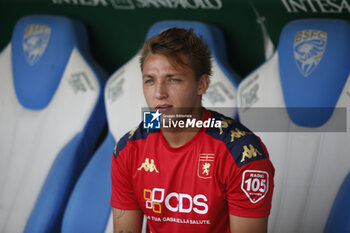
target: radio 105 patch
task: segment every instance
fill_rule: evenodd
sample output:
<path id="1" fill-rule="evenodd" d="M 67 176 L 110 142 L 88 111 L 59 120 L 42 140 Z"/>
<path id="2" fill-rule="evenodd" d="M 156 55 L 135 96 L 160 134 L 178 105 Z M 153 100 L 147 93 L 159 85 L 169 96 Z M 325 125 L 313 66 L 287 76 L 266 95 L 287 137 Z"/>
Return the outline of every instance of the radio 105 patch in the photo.
<path id="1" fill-rule="evenodd" d="M 247 196 L 251 202 L 255 204 L 265 197 L 265 196 L 268 191 L 269 185 L 268 180 L 269 182 L 269 175 L 267 172 L 258 170 L 247 170 L 243 172 L 242 179 L 241 188 L 243 191 Z"/>

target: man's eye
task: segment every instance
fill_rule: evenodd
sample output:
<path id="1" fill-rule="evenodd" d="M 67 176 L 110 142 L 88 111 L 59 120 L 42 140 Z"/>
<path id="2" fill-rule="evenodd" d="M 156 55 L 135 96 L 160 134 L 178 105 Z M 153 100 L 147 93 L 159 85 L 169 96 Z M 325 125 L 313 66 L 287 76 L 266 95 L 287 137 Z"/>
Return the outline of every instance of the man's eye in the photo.
<path id="1" fill-rule="evenodd" d="M 183 80 L 175 78 L 171 78 L 170 81 L 176 83 L 180 82 Z"/>
<path id="2" fill-rule="evenodd" d="M 147 79 L 143 82 L 146 84 L 151 84 L 153 81 L 153 79 Z"/>

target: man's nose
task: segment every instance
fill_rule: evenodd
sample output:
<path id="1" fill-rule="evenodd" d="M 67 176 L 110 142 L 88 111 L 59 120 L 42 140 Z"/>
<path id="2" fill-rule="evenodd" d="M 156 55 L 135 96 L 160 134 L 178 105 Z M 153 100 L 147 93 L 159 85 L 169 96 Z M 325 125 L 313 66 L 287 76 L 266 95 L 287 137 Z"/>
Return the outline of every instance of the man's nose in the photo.
<path id="1" fill-rule="evenodd" d="M 167 88 L 167 86 L 165 82 L 158 82 L 156 86 L 156 98 L 159 99 L 163 99 L 168 97 Z"/>

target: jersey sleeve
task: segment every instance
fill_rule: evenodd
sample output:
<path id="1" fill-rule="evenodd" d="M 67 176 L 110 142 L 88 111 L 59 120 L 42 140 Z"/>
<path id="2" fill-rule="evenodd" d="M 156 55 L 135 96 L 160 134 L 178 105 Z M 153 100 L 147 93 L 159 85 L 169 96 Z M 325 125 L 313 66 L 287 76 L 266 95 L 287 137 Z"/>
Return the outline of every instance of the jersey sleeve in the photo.
<path id="1" fill-rule="evenodd" d="M 112 191 L 110 203 L 112 207 L 120 209 L 138 209 L 140 208 L 136 200 L 135 195 L 133 190 L 131 168 L 131 164 L 132 160 L 130 158 L 130 153 L 133 153 L 132 143 L 126 143 L 122 138 L 115 147 L 113 152 L 111 170 L 112 187 Z"/>
<path id="2" fill-rule="evenodd" d="M 271 203 L 274 186 L 273 177 L 274 179 L 274 168 L 270 160 L 266 147 L 256 135 L 254 134 L 243 137 L 230 148 L 229 149 L 233 159 L 231 163 L 227 163 L 227 175 L 226 180 L 227 200 L 230 214 L 242 217 L 250 217 L 254 218 L 265 217 L 269 215 L 271 207 Z"/>

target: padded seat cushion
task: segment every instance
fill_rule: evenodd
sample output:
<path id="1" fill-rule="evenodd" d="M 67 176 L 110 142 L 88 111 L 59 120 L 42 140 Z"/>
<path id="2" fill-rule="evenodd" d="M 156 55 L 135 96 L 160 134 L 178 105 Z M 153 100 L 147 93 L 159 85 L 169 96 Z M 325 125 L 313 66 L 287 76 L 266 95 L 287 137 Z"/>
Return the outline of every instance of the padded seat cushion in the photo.
<path id="1" fill-rule="evenodd" d="M 317 127 L 322 125 L 329 120 L 337 103 L 349 74 L 350 61 L 347 56 L 350 54 L 350 23 L 345 21 L 324 19 L 318 19 L 314 20 L 303 20 L 295 21 L 287 25 L 282 31 L 278 48 L 280 73 L 284 99 L 291 119 L 297 125 L 308 127 Z M 309 28 L 304 28 L 306 24 Z"/>
<path id="2" fill-rule="evenodd" d="M 335 197 L 342 182 L 350 170 L 350 158 L 348 154 L 350 137 L 350 126 L 345 123 L 350 121 L 350 99 L 348 94 L 350 89 L 350 81 L 349 76 L 350 66 L 343 61 L 335 64 L 335 60 L 327 62 L 328 56 L 334 59 L 334 48 L 339 58 L 345 58 L 348 54 L 347 49 L 338 50 L 342 47 L 347 48 L 350 40 L 348 30 L 348 23 L 340 20 L 297 20 L 286 26 L 281 35 L 278 50 L 272 57 L 244 79 L 238 87 L 238 97 L 239 117 L 242 123 L 259 135 L 269 151 L 271 161 L 275 167 L 275 188 L 273 197 L 271 214 L 269 218 L 269 232 L 301 233 L 312 232 L 322 232 Z M 299 68 L 293 50 L 298 33 L 306 30 L 310 32 L 321 31 L 327 33 L 327 44 L 322 58 L 314 68 Z M 308 109 L 315 108 L 326 109 L 327 115 L 310 115 Z M 306 76 L 298 69 L 304 69 Z M 337 41 L 333 36 L 343 39 Z M 338 44 L 342 41 L 348 44 Z M 340 69 L 339 64 L 344 64 Z"/>
<path id="3" fill-rule="evenodd" d="M 35 15 L 22 18 L 16 26 L 11 42 L 0 55 L 0 69 L 2 73 L 0 81 L 0 190 L 0 232 L 52 232 L 59 229 L 60 218 L 69 194 L 78 175 L 90 157 L 105 122 L 105 118 L 101 92 L 101 83 L 94 69 L 82 55 L 87 41 L 78 41 L 78 34 L 86 29 L 75 29 L 79 25 L 65 17 Z"/>

